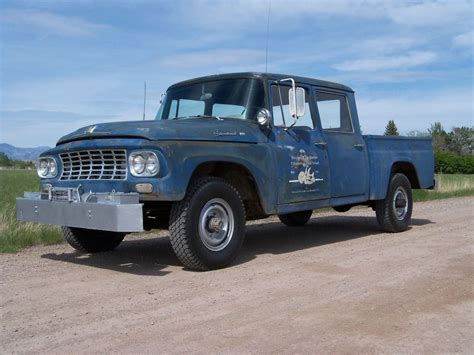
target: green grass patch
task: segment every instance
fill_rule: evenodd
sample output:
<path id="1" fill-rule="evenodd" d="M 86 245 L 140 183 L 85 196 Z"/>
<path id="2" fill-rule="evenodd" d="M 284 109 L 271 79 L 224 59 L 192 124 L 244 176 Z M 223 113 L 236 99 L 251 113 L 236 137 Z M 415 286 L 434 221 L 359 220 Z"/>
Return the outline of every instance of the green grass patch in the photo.
<path id="1" fill-rule="evenodd" d="M 38 191 L 39 187 L 39 179 L 35 171 L 19 170 L 2 170 L 0 173 L 0 252 L 4 253 L 6 252 L 13 253 L 27 247 L 39 244 L 54 244 L 62 242 L 63 238 L 61 231 L 59 227 L 26 222 L 20 222 L 16 220 L 15 198 L 23 195 L 23 191 Z"/>

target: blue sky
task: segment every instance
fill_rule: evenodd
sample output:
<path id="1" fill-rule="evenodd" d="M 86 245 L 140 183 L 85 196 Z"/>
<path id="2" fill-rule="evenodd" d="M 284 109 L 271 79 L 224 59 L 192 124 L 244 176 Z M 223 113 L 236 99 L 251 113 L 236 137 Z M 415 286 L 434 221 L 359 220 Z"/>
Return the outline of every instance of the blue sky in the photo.
<path id="1" fill-rule="evenodd" d="M 113 1 L 1 0 L 1 108 L 0 141 L 24 147 L 43 145 L 53 146 L 59 137 L 79 127 L 99 122 L 142 119 L 143 81 L 147 82 L 148 94 L 147 115 L 151 120 L 158 108 L 160 95 L 172 83 L 189 78 L 216 73 L 265 70 L 265 53 L 267 0 L 177 1 L 117 0 Z M 360 119 L 364 133 L 381 134 L 389 119 L 394 119 L 403 134 L 411 130 L 425 130 L 433 121 L 441 121 L 448 130 L 453 126 L 473 126 L 473 85 L 473 1 L 403 1 L 271 0 L 268 71 L 314 77 L 346 84 L 356 91 Z"/>

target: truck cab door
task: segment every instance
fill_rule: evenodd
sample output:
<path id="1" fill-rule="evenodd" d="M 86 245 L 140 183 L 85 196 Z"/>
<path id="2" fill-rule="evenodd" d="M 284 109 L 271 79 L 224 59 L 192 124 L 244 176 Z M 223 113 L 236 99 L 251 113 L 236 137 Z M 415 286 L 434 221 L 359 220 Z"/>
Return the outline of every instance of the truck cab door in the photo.
<path id="1" fill-rule="evenodd" d="M 327 149 L 329 156 L 329 163 L 331 171 L 331 198 L 360 196 L 363 201 L 368 192 L 368 156 L 365 141 L 362 136 L 359 127 L 353 96 L 348 97 L 347 93 L 332 91 L 322 88 L 320 89 L 316 88 L 313 94 L 313 98 L 315 98 L 319 120 L 324 138 L 327 143 Z"/>
<path id="2" fill-rule="evenodd" d="M 284 204 L 324 199 L 330 198 L 329 160 L 325 142 L 321 133 L 314 124 L 316 120 L 312 102 L 310 102 L 309 88 L 299 85 L 306 90 L 306 104 L 305 115 L 299 118 L 293 127 L 286 129 L 294 120 L 290 116 L 288 108 L 288 96 L 289 86 L 280 85 L 279 90 L 277 85 L 272 85 L 271 90 L 273 125 L 271 139 L 275 147 L 277 164 L 275 173 L 278 174 L 278 184 L 277 188 L 278 204 Z"/>

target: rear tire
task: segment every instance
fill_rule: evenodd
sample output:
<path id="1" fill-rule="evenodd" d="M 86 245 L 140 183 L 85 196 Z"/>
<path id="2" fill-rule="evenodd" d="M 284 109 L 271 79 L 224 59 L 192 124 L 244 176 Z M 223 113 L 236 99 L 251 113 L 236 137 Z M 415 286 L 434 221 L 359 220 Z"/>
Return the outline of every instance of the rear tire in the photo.
<path id="1" fill-rule="evenodd" d="M 412 191 L 410 182 L 405 175 L 398 173 L 392 176 L 386 199 L 376 201 L 375 207 L 377 220 L 380 227 L 385 231 L 394 233 L 404 231 L 408 229 L 411 219 L 413 204 Z"/>
<path id="2" fill-rule="evenodd" d="M 79 251 L 85 253 L 93 253 L 110 251 L 116 248 L 121 243 L 125 236 L 125 233 L 112 232 L 68 227 L 62 227 L 64 237 L 70 246 Z"/>
<path id="3" fill-rule="evenodd" d="M 282 223 L 286 225 L 291 227 L 302 226 L 306 224 L 308 222 L 312 215 L 312 210 L 308 210 L 310 211 L 305 211 L 297 212 L 286 214 L 282 214 L 278 215 L 278 217 Z"/>
<path id="4" fill-rule="evenodd" d="M 333 207 L 334 210 L 340 213 L 344 213 L 350 210 L 353 207 L 350 205 L 343 205 L 339 206 Z"/>
<path id="5" fill-rule="evenodd" d="M 243 243 L 245 228 L 245 209 L 238 190 L 223 179 L 212 177 L 204 177 L 192 183 L 184 199 L 173 204 L 170 215 L 170 240 L 174 251 L 179 260 L 188 268 L 196 270 L 209 270 L 222 268 L 228 266 L 236 257 Z"/>

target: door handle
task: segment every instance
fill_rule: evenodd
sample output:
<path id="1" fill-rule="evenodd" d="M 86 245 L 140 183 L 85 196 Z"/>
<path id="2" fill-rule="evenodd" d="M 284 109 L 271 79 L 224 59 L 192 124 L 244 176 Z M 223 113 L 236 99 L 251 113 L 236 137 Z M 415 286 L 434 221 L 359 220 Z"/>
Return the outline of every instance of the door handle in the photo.
<path id="1" fill-rule="evenodd" d="M 326 142 L 315 142 L 314 145 L 320 148 L 326 148 L 327 144 Z"/>
<path id="2" fill-rule="evenodd" d="M 355 144 L 352 146 L 356 149 L 360 150 L 364 149 L 365 145 L 363 144 Z"/>

